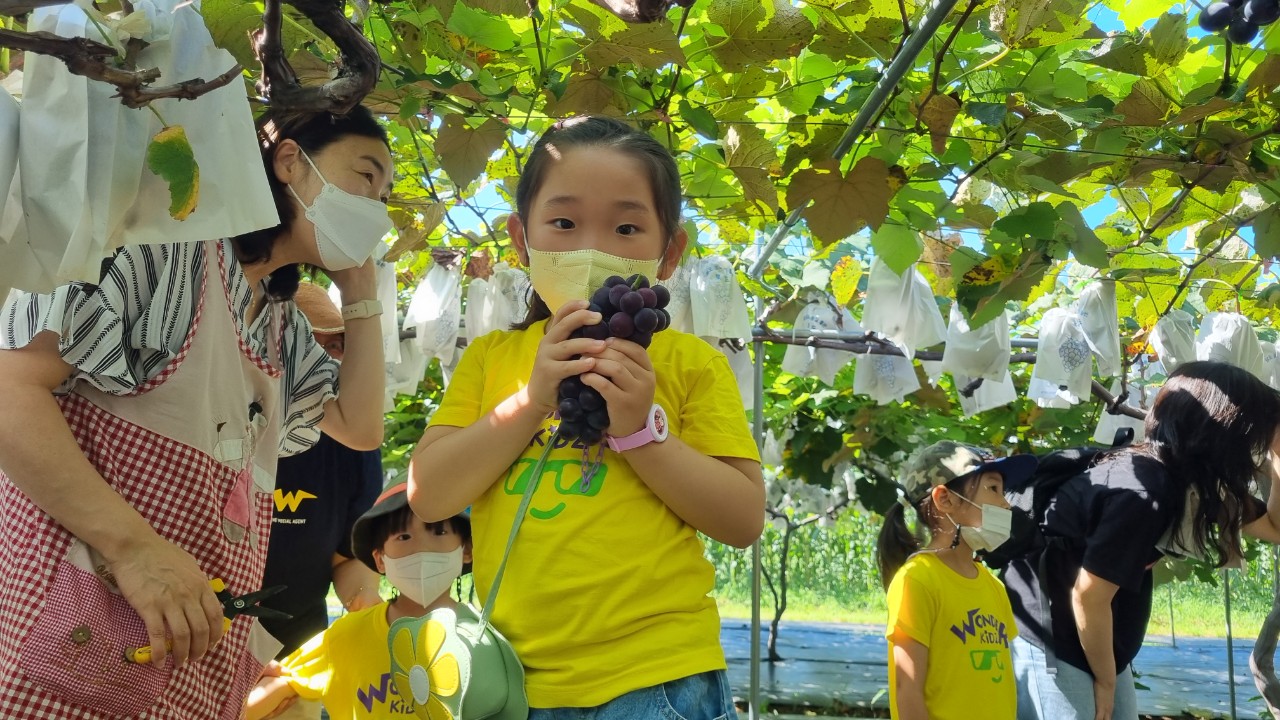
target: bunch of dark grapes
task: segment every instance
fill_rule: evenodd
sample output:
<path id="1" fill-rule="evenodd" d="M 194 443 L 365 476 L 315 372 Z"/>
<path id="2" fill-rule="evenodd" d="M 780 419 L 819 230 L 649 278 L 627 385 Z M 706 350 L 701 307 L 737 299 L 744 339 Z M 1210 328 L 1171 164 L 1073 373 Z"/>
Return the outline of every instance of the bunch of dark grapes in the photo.
<path id="1" fill-rule="evenodd" d="M 1280 0 L 1228 0 L 1210 3 L 1199 15 L 1199 26 L 1209 32 L 1224 32 L 1227 39 L 1234 44 L 1243 45 L 1251 43 L 1259 33 L 1259 28 L 1270 24 L 1280 19 Z"/>
<path id="2" fill-rule="evenodd" d="M 653 334 L 669 328 L 671 319 L 666 307 L 670 300 L 670 292 L 660 284 L 651 286 L 648 279 L 639 274 L 627 278 L 612 276 L 593 294 L 588 310 L 602 314 L 602 321 L 595 325 L 584 326 L 574 331 L 572 337 L 602 340 L 612 337 L 630 340 L 646 348 L 651 344 Z M 580 439 L 588 445 L 600 442 L 609 423 L 609 418 L 603 397 L 594 389 L 584 384 L 577 375 L 562 381 L 559 387 L 559 434 L 572 440 Z"/>

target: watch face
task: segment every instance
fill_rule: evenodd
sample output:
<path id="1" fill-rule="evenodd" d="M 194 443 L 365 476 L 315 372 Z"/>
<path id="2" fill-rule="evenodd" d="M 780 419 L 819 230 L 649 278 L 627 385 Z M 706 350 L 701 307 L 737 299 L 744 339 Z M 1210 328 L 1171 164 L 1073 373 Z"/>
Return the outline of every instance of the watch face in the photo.
<path id="1" fill-rule="evenodd" d="M 652 413 L 652 431 L 656 438 L 660 440 L 665 439 L 668 433 L 666 414 L 660 406 L 654 406 Z"/>

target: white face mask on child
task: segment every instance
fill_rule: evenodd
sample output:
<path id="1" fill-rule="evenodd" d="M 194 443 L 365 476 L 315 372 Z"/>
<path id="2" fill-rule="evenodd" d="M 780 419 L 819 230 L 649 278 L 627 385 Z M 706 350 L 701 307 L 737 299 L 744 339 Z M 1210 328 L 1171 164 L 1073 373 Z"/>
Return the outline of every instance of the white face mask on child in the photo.
<path id="1" fill-rule="evenodd" d="M 432 552 L 419 552 L 400 558 L 383 557 L 387 580 L 398 592 L 424 608 L 436 601 L 441 595 L 447 592 L 454 581 L 463 571 L 463 550 L 461 546 L 448 553 Z"/>
<path id="2" fill-rule="evenodd" d="M 530 283 L 553 314 L 566 303 L 576 300 L 585 300 L 611 276 L 617 275 L 625 278 L 637 273 L 656 283 L 661 260 L 636 260 L 617 256 L 591 249 L 562 252 L 545 252 L 528 247 Z"/>
<path id="3" fill-rule="evenodd" d="M 982 511 L 982 523 L 980 527 L 961 526 L 951 520 L 959 529 L 961 537 L 972 550 L 977 552 L 994 550 L 1008 540 L 1011 531 L 1012 513 L 1010 509 L 985 503 L 980 506 Z M 977 507 L 976 503 L 956 493 L 957 498 Z"/>

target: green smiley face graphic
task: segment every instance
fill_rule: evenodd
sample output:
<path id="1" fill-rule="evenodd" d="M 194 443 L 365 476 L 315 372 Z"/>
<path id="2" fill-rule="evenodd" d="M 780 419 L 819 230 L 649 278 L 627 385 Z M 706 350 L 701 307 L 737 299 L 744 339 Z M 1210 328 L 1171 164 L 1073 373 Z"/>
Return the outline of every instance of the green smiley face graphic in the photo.
<path id="1" fill-rule="evenodd" d="M 600 492 L 607 474 L 607 467 L 600 464 L 587 486 L 583 487 L 582 464 L 581 460 L 569 460 L 548 460 L 544 467 L 541 480 L 550 478 L 557 494 L 567 500 L 576 496 L 593 497 Z M 510 468 L 504 482 L 504 491 L 509 495 L 522 496 L 531 479 L 536 460 L 521 458 Z M 539 520 L 551 520 L 567 508 L 567 501 L 561 500 L 549 508 L 542 508 L 534 504 L 529 509 L 530 516 Z"/>

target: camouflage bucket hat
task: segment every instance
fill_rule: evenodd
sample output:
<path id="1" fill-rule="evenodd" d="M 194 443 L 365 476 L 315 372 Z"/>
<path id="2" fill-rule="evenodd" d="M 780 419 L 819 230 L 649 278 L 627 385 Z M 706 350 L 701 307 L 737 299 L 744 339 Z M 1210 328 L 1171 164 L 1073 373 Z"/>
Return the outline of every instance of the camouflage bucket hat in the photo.
<path id="1" fill-rule="evenodd" d="M 1020 485 L 1034 473 L 1038 463 L 1036 456 L 1026 454 L 997 459 L 989 450 L 950 441 L 942 441 L 918 450 L 907 462 L 903 471 L 902 482 L 907 499 L 913 504 L 920 502 L 934 486 L 945 485 L 963 476 L 990 471 L 1000 473 L 1007 485 Z"/>

